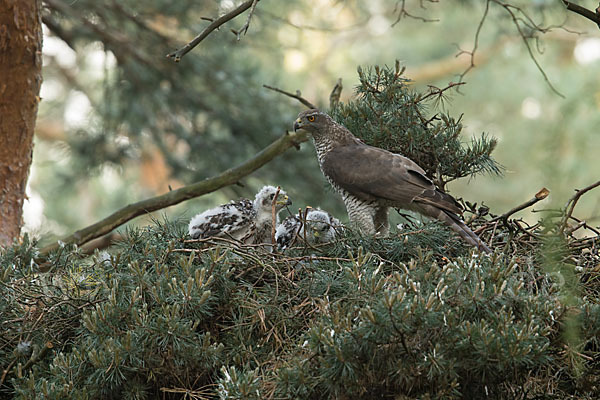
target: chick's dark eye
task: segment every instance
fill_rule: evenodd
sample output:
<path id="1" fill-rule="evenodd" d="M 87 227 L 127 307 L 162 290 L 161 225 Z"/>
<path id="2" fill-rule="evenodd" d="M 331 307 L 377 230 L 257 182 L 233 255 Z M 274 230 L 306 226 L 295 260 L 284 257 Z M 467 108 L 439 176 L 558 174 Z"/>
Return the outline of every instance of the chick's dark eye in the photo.
<path id="1" fill-rule="evenodd" d="M 314 122 L 315 120 L 315 116 L 313 115 L 309 116 L 307 118 L 309 122 Z"/>

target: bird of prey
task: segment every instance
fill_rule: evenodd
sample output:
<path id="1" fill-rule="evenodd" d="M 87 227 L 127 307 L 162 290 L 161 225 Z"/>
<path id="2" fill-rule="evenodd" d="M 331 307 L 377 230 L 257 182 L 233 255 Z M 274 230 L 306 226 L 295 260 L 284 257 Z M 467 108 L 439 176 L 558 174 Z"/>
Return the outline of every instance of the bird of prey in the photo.
<path id="1" fill-rule="evenodd" d="M 408 158 L 364 143 L 353 135 L 348 129 L 337 123 L 328 115 L 316 109 L 311 109 L 300 113 L 294 123 L 294 130 L 304 130 L 311 134 L 322 173 L 343 199 L 351 222 L 357 226 L 363 234 L 387 236 L 389 232 L 389 223 L 388 216 L 390 207 L 414 211 L 426 216 L 440 220 L 456 232 L 468 243 L 485 252 L 492 252 L 486 244 L 462 222 L 459 216 L 462 212 L 461 206 L 452 196 L 439 190 L 425 174 L 425 170 Z"/>
<path id="2" fill-rule="evenodd" d="M 301 240 L 306 239 L 307 243 L 314 244 L 328 243 L 334 240 L 338 230 L 342 228 L 341 222 L 326 211 L 307 207 L 306 215 L 293 215 L 286 218 L 277 228 L 275 236 L 279 249 L 283 250 L 292 245 L 297 238 Z"/>
<path id="3" fill-rule="evenodd" d="M 284 206 L 292 204 L 286 193 L 272 186 L 264 186 L 256 195 L 254 201 L 245 198 L 207 210 L 193 217 L 189 224 L 189 235 L 195 239 L 201 238 L 218 237 L 234 239 L 246 244 L 271 243 L 271 235 L 273 219 L 272 207 L 275 207 L 276 224 L 280 223 L 278 213 Z"/>

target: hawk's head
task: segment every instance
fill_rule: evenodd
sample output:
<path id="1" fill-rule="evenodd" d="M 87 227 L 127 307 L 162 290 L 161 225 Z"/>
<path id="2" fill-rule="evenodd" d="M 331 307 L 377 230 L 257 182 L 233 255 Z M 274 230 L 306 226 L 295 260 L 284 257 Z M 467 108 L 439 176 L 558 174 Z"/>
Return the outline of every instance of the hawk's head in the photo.
<path id="1" fill-rule="evenodd" d="M 299 129 L 305 130 L 314 135 L 316 133 L 320 132 L 324 132 L 327 127 L 331 125 L 332 119 L 328 115 L 322 112 L 317 109 L 310 109 L 300 113 L 294 123 L 294 131 L 301 130 Z"/>
<path id="2" fill-rule="evenodd" d="M 308 233 L 313 234 L 313 242 L 328 241 L 331 239 L 329 234 L 332 227 L 331 221 L 328 214 L 320 210 L 316 209 L 312 209 L 308 211 L 306 218 L 306 222 Z"/>
<path id="3" fill-rule="evenodd" d="M 257 194 L 254 201 L 254 205 L 255 209 L 259 212 L 264 211 L 269 214 L 271 213 L 271 209 L 274 201 L 275 203 L 275 207 L 277 212 L 286 206 L 292 204 L 288 197 L 285 191 L 276 188 L 272 186 L 264 186 Z"/>

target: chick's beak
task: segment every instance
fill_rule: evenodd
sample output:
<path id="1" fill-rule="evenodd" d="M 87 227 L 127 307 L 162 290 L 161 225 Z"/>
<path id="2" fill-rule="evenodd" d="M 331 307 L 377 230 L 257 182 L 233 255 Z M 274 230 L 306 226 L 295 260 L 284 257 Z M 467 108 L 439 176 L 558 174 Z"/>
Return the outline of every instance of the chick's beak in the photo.
<path id="1" fill-rule="evenodd" d="M 297 130 L 302 128 L 302 122 L 300 118 L 299 118 L 294 122 L 293 129 L 294 131 L 298 131 Z"/>
<path id="2" fill-rule="evenodd" d="M 292 204 L 291 199 L 290 201 L 287 195 L 286 195 L 281 198 L 282 199 L 277 200 L 277 202 L 278 204 L 287 206 Z"/>
<path id="3" fill-rule="evenodd" d="M 316 230 L 313 232 L 313 236 L 316 238 L 319 238 L 320 236 L 320 232 Z"/>

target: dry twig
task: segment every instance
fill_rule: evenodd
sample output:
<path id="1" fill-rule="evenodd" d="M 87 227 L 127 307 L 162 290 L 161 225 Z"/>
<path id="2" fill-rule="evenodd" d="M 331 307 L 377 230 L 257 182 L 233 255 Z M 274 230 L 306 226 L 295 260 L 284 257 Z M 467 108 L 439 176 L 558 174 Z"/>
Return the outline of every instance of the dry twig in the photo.
<path id="1" fill-rule="evenodd" d="M 287 92 L 278 88 L 263 84 L 263 87 L 277 92 L 296 99 L 306 106 L 307 108 L 312 109 L 317 109 L 317 107 L 307 100 L 301 96 L 301 91 L 297 90 L 295 95 L 289 92 Z"/>
<path id="2" fill-rule="evenodd" d="M 257 4 L 259 0 L 253 0 L 247 19 L 244 25 L 236 32 L 238 42 L 241 38 L 241 35 L 243 32 L 244 36 L 247 32 L 253 15 Z"/>
<path id="3" fill-rule="evenodd" d="M 560 233 L 563 234 L 567 226 L 568 221 L 571 217 L 575 207 L 582 195 L 591 190 L 599 186 L 600 186 L 600 181 L 598 181 L 580 190 L 577 190 L 575 195 L 569 199 L 565 208 L 566 208 L 565 214 L 562 221 L 560 229 Z"/>
<path id="4" fill-rule="evenodd" d="M 181 48 L 171 53 L 167 54 L 167 58 L 172 58 L 175 62 L 179 62 L 181 58 L 195 47 L 211 33 L 225 23 L 241 14 L 248 9 L 252 7 L 251 15 L 256 5 L 259 0 L 248 0 L 235 9 L 216 19 L 191 41 Z M 249 25 L 249 20 L 247 22 Z M 239 41 L 239 34 L 238 39 Z"/>
<path id="5" fill-rule="evenodd" d="M 509 217 L 517 212 L 529 207 L 546 198 L 549 194 L 549 189 L 543 188 L 537 192 L 533 198 L 527 201 L 520 205 L 515 207 L 507 212 L 497 217 L 493 218 L 490 222 L 494 222 L 500 220 L 501 220 L 506 224 Z"/>

